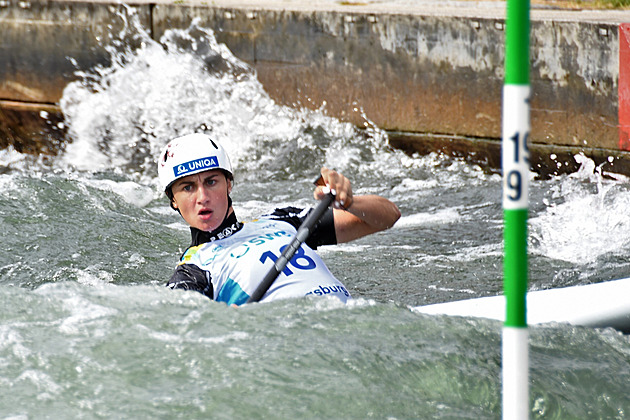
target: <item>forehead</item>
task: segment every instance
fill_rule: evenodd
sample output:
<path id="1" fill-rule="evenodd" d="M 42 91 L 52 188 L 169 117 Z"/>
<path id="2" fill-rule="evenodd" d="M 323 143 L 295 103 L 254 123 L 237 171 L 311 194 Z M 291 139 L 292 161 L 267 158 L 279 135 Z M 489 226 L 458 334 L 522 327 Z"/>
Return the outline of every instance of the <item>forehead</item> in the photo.
<path id="1" fill-rule="evenodd" d="M 177 180 L 173 184 L 173 186 L 180 184 L 187 183 L 194 183 L 198 181 L 203 180 L 214 177 L 223 175 L 222 171 L 218 169 L 214 169 L 212 170 L 205 171 L 198 173 L 194 174 L 183 177 Z"/>

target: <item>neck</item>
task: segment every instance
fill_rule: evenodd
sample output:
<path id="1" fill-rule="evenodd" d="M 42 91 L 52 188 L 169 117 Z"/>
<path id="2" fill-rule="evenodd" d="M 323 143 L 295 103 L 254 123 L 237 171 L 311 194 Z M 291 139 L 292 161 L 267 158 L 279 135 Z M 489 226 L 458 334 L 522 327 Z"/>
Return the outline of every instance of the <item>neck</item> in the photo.
<path id="1" fill-rule="evenodd" d="M 233 210 L 230 208 L 231 211 L 223 221 L 221 225 L 212 231 L 208 232 L 197 229 L 198 228 L 191 227 L 192 242 L 192 246 L 196 246 L 201 244 L 226 238 L 237 232 L 242 228 L 243 224 L 237 220 L 236 216 Z"/>

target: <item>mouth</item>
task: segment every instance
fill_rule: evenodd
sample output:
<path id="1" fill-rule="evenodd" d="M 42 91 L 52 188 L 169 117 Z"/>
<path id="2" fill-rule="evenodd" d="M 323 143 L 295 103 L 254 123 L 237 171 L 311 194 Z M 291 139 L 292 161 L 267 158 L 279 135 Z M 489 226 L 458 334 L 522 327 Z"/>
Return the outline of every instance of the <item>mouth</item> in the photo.
<path id="1" fill-rule="evenodd" d="M 212 210 L 206 209 L 202 209 L 198 212 L 198 216 L 202 219 L 206 220 L 210 218 L 212 216 L 213 212 Z"/>

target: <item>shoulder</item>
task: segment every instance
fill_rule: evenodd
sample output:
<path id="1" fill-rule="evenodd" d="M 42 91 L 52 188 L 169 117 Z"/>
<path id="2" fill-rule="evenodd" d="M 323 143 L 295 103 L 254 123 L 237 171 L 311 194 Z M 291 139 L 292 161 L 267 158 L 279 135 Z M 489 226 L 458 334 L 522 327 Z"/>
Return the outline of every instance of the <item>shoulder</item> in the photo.
<path id="1" fill-rule="evenodd" d="M 213 287 L 210 273 L 193 264 L 182 263 L 178 265 L 175 271 L 168 282 L 167 287 L 174 289 L 193 290 L 201 293 L 213 300 Z"/>
<path id="2" fill-rule="evenodd" d="M 186 264 L 191 263 L 198 257 L 198 253 L 203 246 L 203 244 L 195 246 L 190 246 L 183 254 L 180 259 L 180 263 Z"/>
<path id="3" fill-rule="evenodd" d="M 334 222 L 333 210 L 329 208 L 315 226 L 306 242 L 308 246 L 314 249 L 321 245 L 331 245 L 337 243 Z M 262 217 L 269 219 L 281 221 L 289 223 L 297 230 L 304 221 L 312 209 L 306 209 L 294 207 L 287 207 L 283 208 L 278 208 L 273 212 Z"/>
<path id="4" fill-rule="evenodd" d="M 274 220 L 286 222 L 290 224 L 297 229 L 298 229 L 301 224 L 306 217 L 308 213 L 308 209 L 304 209 L 296 207 L 286 207 L 282 208 L 277 208 L 271 213 L 261 216 L 261 218 Z"/>

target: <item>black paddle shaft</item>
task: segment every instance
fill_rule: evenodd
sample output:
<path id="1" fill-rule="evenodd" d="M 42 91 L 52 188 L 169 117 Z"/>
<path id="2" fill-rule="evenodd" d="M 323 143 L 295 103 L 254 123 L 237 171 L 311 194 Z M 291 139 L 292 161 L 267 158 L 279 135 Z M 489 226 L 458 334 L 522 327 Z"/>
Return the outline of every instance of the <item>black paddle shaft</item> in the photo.
<path id="1" fill-rule="evenodd" d="M 299 228 L 296 235 L 282 253 L 273 266 L 248 300 L 247 303 L 258 302 L 264 295 L 300 247 L 308 238 L 312 232 L 315 226 L 327 209 L 332 203 L 335 197 L 332 193 L 328 193 L 308 215 Z"/>

